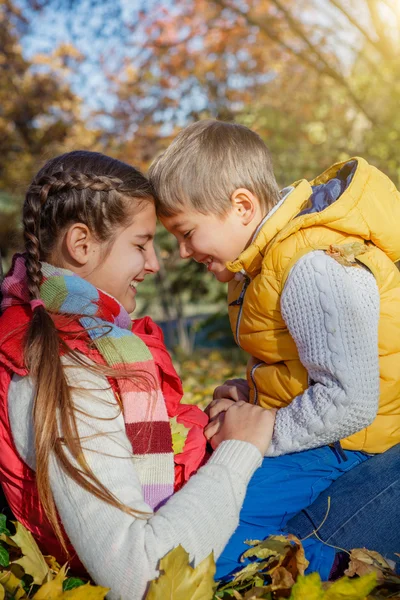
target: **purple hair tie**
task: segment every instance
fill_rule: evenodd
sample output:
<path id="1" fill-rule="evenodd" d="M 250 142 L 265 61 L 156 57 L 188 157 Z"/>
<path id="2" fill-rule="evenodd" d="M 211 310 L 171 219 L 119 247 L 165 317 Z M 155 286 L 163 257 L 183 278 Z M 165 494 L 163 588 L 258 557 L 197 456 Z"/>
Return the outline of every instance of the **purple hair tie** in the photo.
<path id="1" fill-rule="evenodd" d="M 30 305 L 33 312 L 37 307 L 41 306 L 45 307 L 44 301 L 41 299 L 34 299 L 30 301 Z"/>

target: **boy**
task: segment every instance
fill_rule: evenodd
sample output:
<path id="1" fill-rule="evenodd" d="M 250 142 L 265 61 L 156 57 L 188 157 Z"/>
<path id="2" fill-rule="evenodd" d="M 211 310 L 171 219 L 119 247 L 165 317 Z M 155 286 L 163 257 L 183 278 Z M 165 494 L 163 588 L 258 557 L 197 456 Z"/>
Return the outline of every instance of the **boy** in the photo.
<path id="1" fill-rule="evenodd" d="M 261 469 L 254 475 L 241 515 L 242 522 L 217 566 L 217 576 L 225 576 L 234 568 L 245 539 L 257 537 L 280 531 L 291 516 L 311 503 L 330 483 L 374 453 L 380 453 L 400 442 L 400 274 L 393 262 L 400 259 L 400 194 L 386 176 L 359 157 L 333 166 L 310 183 L 301 179 L 279 193 L 267 148 L 257 134 L 240 125 L 204 120 L 187 127 L 152 165 L 149 176 L 155 190 L 160 220 L 179 242 L 181 256 L 204 263 L 219 281 L 228 283 L 229 316 L 236 341 L 250 356 L 247 373 L 248 400 L 269 409 L 277 409 L 273 439 Z M 213 419 L 206 432 L 209 438 L 218 428 L 218 419 L 233 401 L 224 398 L 215 400 L 209 414 Z M 321 575 L 327 577 L 331 558 L 320 555 Z M 237 393 L 247 393 L 241 384 Z"/>

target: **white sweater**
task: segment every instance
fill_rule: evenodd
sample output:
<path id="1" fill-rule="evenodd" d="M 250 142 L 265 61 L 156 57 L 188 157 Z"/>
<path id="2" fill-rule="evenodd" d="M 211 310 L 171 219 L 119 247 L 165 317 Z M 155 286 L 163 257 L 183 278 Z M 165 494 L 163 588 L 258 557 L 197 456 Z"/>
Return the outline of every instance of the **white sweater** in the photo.
<path id="1" fill-rule="evenodd" d="M 154 515 L 144 501 L 139 480 L 130 457 L 132 452 L 125 430 L 124 421 L 107 381 L 101 377 L 75 366 L 66 370 L 71 383 L 87 389 L 73 394 L 76 407 L 87 414 L 79 414 L 78 427 L 86 460 L 96 476 L 116 497 L 129 506 L 146 514 L 139 518 L 135 518 L 98 499 L 75 483 L 62 472 L 54 458 L 50 463 L 50 482 L 56 505 L 67 534 L 85 567 L 97 584 L 112 588 L 108 598 L 115 600 L 139 600 L 144 596 L 148 582 L 156 576 L 159 559 L 173 548 L 180 544 L 188 551 L 192 560 L 197 564 L 212 552 L 218 557 L 238 524 L 239 514 L 249 480 L 263 458 L 254 444 L 238 441 L 227 441 L 222 443 L 205 466 Z M 32 419 L 33 387 L 29 379 L 15 376 L 9 388 L 9 418 L 16 447 L 20 455 L 31 468 L 35 469 Z"/>

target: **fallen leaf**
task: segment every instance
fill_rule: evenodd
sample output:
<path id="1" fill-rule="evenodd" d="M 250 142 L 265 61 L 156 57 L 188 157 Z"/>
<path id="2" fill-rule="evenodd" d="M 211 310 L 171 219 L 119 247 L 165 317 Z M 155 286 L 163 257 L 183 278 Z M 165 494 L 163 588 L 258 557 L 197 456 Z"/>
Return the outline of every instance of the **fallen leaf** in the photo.
<path id="1" fill-rule="evenodd" d="M 16 600 L 21 600 L 26 598 L 26 594 L 22 586 L 23 584 L 20 578 L 19 578 L 11 571 L 7 570 L 7 571 L 0 572 L 0 584 L 4 587 L 6 591 L 10 596 Z"/>
<path id="2" fill-rule="evenodd" d="M 25 573 L 31 575 L 35 584 L 41 585 L 42 583 L 46 581 L 50 573 L 49 568 L 32 535 L 20 522 L 13 522 L 16 530 L 16 534 L 9 537 L 20 547 L 23 557 L 13 561 L 13 564 L 18 564 L 24 569 Z"/>
<path id="3" fill-rule="evenodd" d="M 392 569 L 385 559 L 378 553 L 374 551 L 370 551 L 364 548 L 362 549 L 353 549 L 350 553 L 350 560 L 349 565 L 344 574 L 350 577 L 356 575 L 361 576 L 373 572 L 377 573 L 378 579 L 383 579 L 385 572 L 392 572 Z"/>
<path id="4" fill-rule="evenodd" d="M 293 542 L 296 548 L 295 554 L 295 558 L 297 570 L 297 572 L 294 576 L 296 580 L 297 574 L 304 575 L 305 571 L 309 565 L 309 561 L 306 559 L 304 549 L 300 540 L 295 536 L 290 534 L 286 537 L 292 542 Z M 288 570 L 290 569 L 285 565 Z"/>
<path id="5" fill-rule="evenodd" d="M 8 536 L 10 535 L 10 532 L 8 528 L 7 527 L 7 520 L 6 515 L 2 514 L 0 514 L 0 534 L 4 534 Z"/>
<path id="6" fill-rule="evenodd" d="M 63 591 L 63 581 L 66 579 L 67 565 L 64 565 L 60 570 L 53 580 L 47 582 L 38 590 L 34 596 L 34 600 L 57 600 L 62 597 Z"/>
<path id="7" fill-rule="evenodd" d="M 290 600 L 324 600 L 324 592 L 319 574 L 317 573 L 311 573 L 310 575 L 304 576 L 300 576 L 294 585 L 291 592 Z"/>
<path id="8" fill-rule="evenodd" d="M 274 570 L 271 576 L 272 581 L 271 584 L 271 588 L 273 591 L 280 590 L 290 590 L 295 583 L 293 578 L 290 572 L 286 568 L 281 566 Z"/>
<path id="9" fill-rule="evenodd" d="M 5 596 L 5 591 L 4 587 L 0 584 L 0 600 L 4 600 Z"/>
<path id="10" fill-rule="evenodd" d="M 9 563 L 9 552 L 1 542 L 0 545 L 0 566 L 7 567 L 8 567 Z"/>
<path id="11" fill-rule="evenodd" d="M 325 593 L 322 600 L 364 600 L 369 593 L 377 586 L 377 580 L 376 573 L 370 573 L 362 577 L 350 579 L 351 578 L 344 577 L 334 582 Z"/>
<path id="12" fill-rule="evenodd" d="M 105 588 L 100 586 L 93 586 L 88 583 L 86 584 L 75 588 L 71 590 L 66 591 L 60 596 L 60 600 L 103 600 L 109 591 L 109 588 Z"/>
<path id="13" fill-rule="evenodd" d="M 234 574 L 233 582 L 237 583 L 241 583 L 250 580 L 254 579 L 257 573 L 258 573 L 268 566 L 269 561 L 259 562 L 251 562 L 239 571 Z"/>
<path id="14" fill-rule="evenodd" d="M 279 556 L 283 559 L 290 548 L 290 542 L 286 536 L 279 535 L 275 536 L 270 536 L 264 540 L 246 540 L 245 543 L 253 547 L 243 553 L 241 557 L 242 562 L 245 558 L 254 557 L 262 559 L 274 556 Z"/>
<path id="15" fill-rule="evenodd" d="M 177 417 L 170 418 L 170 423 L 172 438 L 172 443 L 174 455 L 179 454 L 183 451 L 189 430 L 186 426 L 177 422 Z"/>
<path id="16" fill-rule="evenodd" d="M 214 559 L 212 554 L 205 559 L 195 568 L 191 567 L 189 563 L 189 555 L 180 544 L 179 546 L 168 553 L 160 562 L 160 576 L 155 580 L 151 582 L 146 600 L 165 600 L 170 597 L 176 600 L 211 600 L 215 585 L 214 581 L 215 567 Z"/>

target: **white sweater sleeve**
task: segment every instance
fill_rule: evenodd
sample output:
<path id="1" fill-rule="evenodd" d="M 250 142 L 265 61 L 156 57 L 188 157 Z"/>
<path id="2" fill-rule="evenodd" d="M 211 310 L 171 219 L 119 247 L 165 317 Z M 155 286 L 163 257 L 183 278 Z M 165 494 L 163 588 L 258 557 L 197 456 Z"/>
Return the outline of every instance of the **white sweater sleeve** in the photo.
<path id="1" fill-rule="evenodd" d="M 156 576 L 159 559 L 180 543 L 189 553 L 191 558 L 196 564 L 212 552 L 218 557 L 238 524 L 240 510 L 249 480 L 263 458 L 253 444 L 239 441 L 227 441 L 222 443 L 205 466 L 178 492 L 154 514 L 144 501 L 140 483 L 134 466 L 130 444 L 125 432 L 124 421 L 106 379 L 73 365 L 67 371 L 70 383 L 84 389 L 73 393 L 74 404 L 81 412 L 78 417 L 78 428 L 84 451 L 84 457 L 99 480 L 120 500 L 142 514 L 135 518 L 98 499 L 75 483 L 61 469 L 53 455 L 50 466 L 50 481 L 57 508 L 66 531 L 81 560 L 96 583 L 112 588 L 108 598 L 115 600 L 139 600 L 144 596 L 148 582 Z M 35 467 L 32 431 L 32 409 L 33 387 L 29 378 L 14 377 L 9 390 L 9 412 L 11 428 L 17 449 L 22 457 L 30 466 Z"/>
<path id="2" fill-rule="evenodd" d="M 335 442 L 356 432 L 371 424 L 377 413 L 379 397 L 379 363 L 378 346 L 379 292 L 374 276 L 365 268 L 345 267 L 321 251 L 314 251 L 301 258 L 291 270 L 281 297 L 281 310 L 289 331 L 297 346 L 301 362 L 307 370 L 310 382 L 309 388 L 293 400 L 291 404 L 277 412 L 272 444 L 267 452 L 269 457 L 312 448 Z"/>

